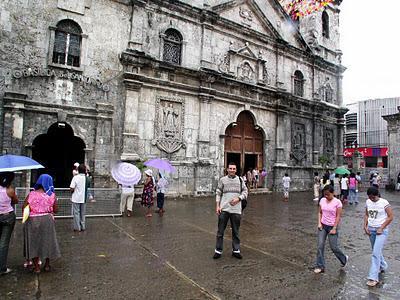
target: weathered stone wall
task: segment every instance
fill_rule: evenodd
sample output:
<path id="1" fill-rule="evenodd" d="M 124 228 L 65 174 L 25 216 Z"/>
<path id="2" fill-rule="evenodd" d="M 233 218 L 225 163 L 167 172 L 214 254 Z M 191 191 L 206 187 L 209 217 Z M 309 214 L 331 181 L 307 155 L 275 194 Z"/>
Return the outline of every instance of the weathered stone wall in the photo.
<path id="1" fill-rule="evenodd" d="M 66 122 L 72 126 L 75 135 L 85 142 L 86 161 L 94 173 L 98 186 L 110 186 L 110 164 L 117 159 L 133 161 L 156 157 L 165 157 L 172 161 L 178 171 L 171 176 L 170 192 L 174 194 L 206 194 L 214 191 L 218 177 L 223 174 L 225 161 L 224 136 L 227 127 L 244 111 L 248 111 L 263 134 L 263 166 L 268 170 L 267 187 L 279 188 L 282 175 L 288 170 L 294 180 L 293 189 L 311 188 L 312 172 L 319 168 L 318 157 L 328 151 L 334 165 L 339 161 L 341 150 L 341 117 L 344 111 L 341 107 L 341 74 L 344 69 L 336 59 L 310 48 L 274 1 L 251 1 L 223 3 L 219 1 L 109 1 L 47 0 L 34 2 L 20 1 L 5 1 L 1 2 L 0 79 L 0 97 L 5 101 L 3 149 L 12 152 L 26 154 L 36 136 L 45 133 L 54 122 Z M 82 65 L 78 68 L 54 66 L 51 62 L 54 29 L 58 21 L 66 18 L 75 21 L 82 29 Z M 180 66 L 163 62 L 164 32 L 170 28 L 178 30 L 183 38 Z M 297 69 L 304 74 L 304 96 L 293 96 L 293 75 Z M 321 95 L 328 85 L 334 92 L 329 105 Z M 337 17 L 332 9 L 332 21 Z"/>

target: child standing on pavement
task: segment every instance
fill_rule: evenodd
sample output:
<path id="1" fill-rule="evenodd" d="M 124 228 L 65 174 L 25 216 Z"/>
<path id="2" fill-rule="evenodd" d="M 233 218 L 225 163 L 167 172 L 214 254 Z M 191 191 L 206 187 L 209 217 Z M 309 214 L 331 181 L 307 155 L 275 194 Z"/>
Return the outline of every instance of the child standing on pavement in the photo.
<path id="1" fill-rule="evenodd" d="M 291 179 L 288 174 L 289 173 L 285 173 L 284 177 L 282 178 L 283 190 L 284 195 L 284 199 L 283 201 L 287 202 L 289 199 L 289 191 L 291 180 Z"/>
<path id="2" fill-rule="evenodd" d="M 316 267 L 313 272 L 317 274 L 325 272 L 325 264 L 324 253 L 326 238 L 328 237 L 330 248 L 341 263 L 342 267 L 346 266 L 348 260 L 348 256 L 343 254 L 338 245 L 338 226 L 340 221 L 342 210 L 342 204 L 340 200 L 334 197 L 334 189 L 330 184 L 329 186 L 324 187 L 322 192 L 324 196 L 320 201 L 319 205 L 318 222 L 318 248 L 316 264 Z"/>

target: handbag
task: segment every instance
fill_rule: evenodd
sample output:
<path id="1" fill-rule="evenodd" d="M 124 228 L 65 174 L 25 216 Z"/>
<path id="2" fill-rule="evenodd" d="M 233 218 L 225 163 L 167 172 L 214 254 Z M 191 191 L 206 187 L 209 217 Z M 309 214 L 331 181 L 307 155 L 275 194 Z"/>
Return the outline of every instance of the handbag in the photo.
<path id="1" fill-rule="evenodd" d="M 24 209 L 23 208 L 23 213 L 22 224 L 23 224 L 28 220 L 30 212 L 30 208 L 29 205 L 26 205 Z"/>
<path id="2" fill-rule="evenodd" d="M 241 202 L 242 211 L 246 208 L 247 204 L 247 199 L 245 198 L 246 199 L 242 199 Z M 241 194 L 243 190 L 243 185 L 242 187 L 243 181 L 242 179 L 239 175 L 240 187 L 240 194 Z"/>

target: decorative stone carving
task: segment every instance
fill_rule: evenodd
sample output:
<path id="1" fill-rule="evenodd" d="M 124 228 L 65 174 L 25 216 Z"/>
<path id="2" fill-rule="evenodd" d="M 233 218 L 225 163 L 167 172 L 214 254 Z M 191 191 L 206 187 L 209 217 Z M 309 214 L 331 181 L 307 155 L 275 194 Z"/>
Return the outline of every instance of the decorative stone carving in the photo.
<path id="1" fill-rule="evenodd" d="M 239 7 L 239 14 L 242 19 L 242 22 L 244 25 L 251 26 L 252 20 L 253 20 L 253 16 L 252 12 L 248 9 L 247 8 Z"/>
<path id="2" fill-rule="evenodd" d="M 255 73 L 253 69 L 247 61 L 244 61 L 239 65 L 238 70 L 238 79 L 245 81 L 250 81 L 254 80 L 254 73 Z"/>
<path id="3" fill-rule="evenodd" d="M 293 127 L 291 140 L 292 142 L 292 148 L 291 155 L 297 162 L 301 162 L 306 156 L 306 152 L 305 131 L 305 124 L 295 123 L 294 122 Z"/>
<path id="4" fill-rule="evenodd" d="M 330 83 L 330 79 L 328 76 L 325 81 L 320 87 L 318 90 L 318 95 L 322 101 L 333 103 L 334 101 L 334 91 Z"/>
<path id="5" fill-rule="evenodd" d="M 324 153 L 326 156 L 330 156 L 333 155 L 334 151 L 334 134 L 332 129 L 326 128 L 325 127 L 324 134 Z"/>
<path id="6" fill-rule="evenodd" d="M 161 97 L 157 97 L 156 106 L 155 136 L 156 136 L 154 143 L 159 149 L 168 153 L 172 153 L 178 151 L 180 148 L 185 146 L 183 142 L 184 117 L 185 111 L 184 102 L 182 99 Z"/>

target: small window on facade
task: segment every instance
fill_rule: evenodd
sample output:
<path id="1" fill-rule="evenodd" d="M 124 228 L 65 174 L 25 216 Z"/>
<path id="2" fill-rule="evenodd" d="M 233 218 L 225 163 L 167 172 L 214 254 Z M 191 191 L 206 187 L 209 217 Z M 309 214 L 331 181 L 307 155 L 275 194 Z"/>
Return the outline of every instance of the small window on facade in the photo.
<path id="1" fill-rule="evenodd" d="M 322 33 L 323 37 L 328 38 L 329 38 L 329 16 L 327 12 L 325 10 L 322 14 Z"/>
<path id="2" fill-rule="evenodd" d="M 182 41 L 183 39 L 181 34 L 176 30 L 172 29 L 168 29 L 165 33 L 163 51 L 163 61 L 169 62 L 175 64 L 180 64 L 181 62 L 182 48 Z"/>
<path id="3" fill-rule="evenodd" d="M 294 95 L 298 96 L 303 97 L 304 93 L 304 89 L 303 86 L 304 82 L 304 78 L 303 73 L 297 70 L 294 74 Z"/>
<path id="4" fill-rule="evenodd" d="M 70 20 L 61 20 L 57 25 L 55 32 L 55 36 L 53 52 L 53 57 L 52 59 L 53 63 L 71 66 L 78 67 L 80 66 L 81 39 L 82 32 L 80 26 L 74 22 Z"/>

